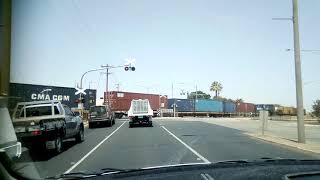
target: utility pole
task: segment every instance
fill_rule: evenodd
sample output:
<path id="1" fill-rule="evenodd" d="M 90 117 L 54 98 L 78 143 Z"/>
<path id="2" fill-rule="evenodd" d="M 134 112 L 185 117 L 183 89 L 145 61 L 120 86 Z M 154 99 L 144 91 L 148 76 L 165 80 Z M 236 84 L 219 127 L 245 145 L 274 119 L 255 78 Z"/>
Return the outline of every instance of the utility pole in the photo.
<path id="1" fill-rule="evenodd" d="M 294 47 L 295 67 L 295 71 L 296 87 L 296 91 L 297 111 L 297 116 L 298 136 L 298 142 L 301 143 L 305 143 L 305 138 L 304 117 L 303 98 L 302 83 L 301 70 L 300 49 L 299 28 L 298 7 L 298 0 L 292 0 L 293 4 L 293 21 L 294 43 Z"/>
<path id="2" fill-rule="evenodd" d="M 106 104 L 109 110 L 110 107 L 109 104 L 109 100 L 108 85 L 108 80 L 109 70 L 107 67 L 106 72 L 106 97 L 107 95 L 106 100 Z M 108 68 L 108 63 L 107 66 Z"/>
<path id="3" fill-rule="evenodd" d="M 120 83 L 116 83 L 115 86 L 116 84 L 116 88 L 119 93 L 120 87 Z"/>
<path id="4" fill-rule="evenodd" d="M 175 112 L 176 114 L 175 110 L 176 112 L 176 101 L 173 94 L 174 89 L 173 91 L 174 88 L 173 83 L 172 81 L 172 97 L 174 102 L 173 103 L 173 117 L 175 117 Z"/>
<path id="5" fill-rule="evenodd" d="M 112 68 L 113 68 L 113 66 L 109 66 L 108 63 L 106 66 L 102 66 L 100 67 L 106 68 L 106 93 L 105 102 L 109 110 L 110 106 L 110 102 L 108 88 L 108 84 L 109 74 L 112 74 L 110 73 L 109 73 L 109 69 Z"/>
<path id="6" fill-rule="evenodd" d="M 194 108 L 194 114 L 196 110 L 196 106 L 197 96 L 197 85 L 194 87 L 196 88 L 195 95 Z"/>

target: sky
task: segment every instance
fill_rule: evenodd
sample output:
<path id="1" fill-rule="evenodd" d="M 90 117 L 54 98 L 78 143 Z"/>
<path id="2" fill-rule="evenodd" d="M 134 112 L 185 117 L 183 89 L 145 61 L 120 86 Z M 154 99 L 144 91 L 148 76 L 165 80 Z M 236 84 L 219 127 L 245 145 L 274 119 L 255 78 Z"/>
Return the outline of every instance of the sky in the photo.
<path id="1" fill-rule="evenodd" d="M 220 96 L 233 99 L 242 98 L 246 102 L 280 104 L 286 106 L 296 106 L 295 91 L 294 56 L 292 51 L 285 51 L 293 48 L 293 30 L 291 21 L 284 20 L 276 21 L 271 18 L 292 18 L 292 0 L 163 0 L 159 1 L 149 0 L 13 0 L 11 82 L 72 87 L 79 83 L 81 75 L 88 70 L 95 69 L 107 64 L 116 66 L 123 65 L 128 57 L 136 59 L 136 71 L 125 71 L 121 68 L 111 70 L 109 78 L 109 85 L 111 90 L 115 90 L 118 83 L 121 91 L 165 94 L 172 98 L 172 83 L 173 85 L 173 97 L 186 98 L 180 95 L 181 89 L 190 92 L 196 89 L 212 94 L 209 90 L 211 82 L 218 81 L 224 86 Z M 320 0 L 299 0 L 300 39 L 301 50 L 320 50 L 320 23 Z M 308 111 L 316 99 L 320 99 L 320 79 L 318 75 L 320 64 L 320 51 L 309 52 L 301 51 L 304 104 Z M 101 97 L 104 90 L 106 77 L 102 72 L 92 72 L 85 76 L 83 83 L 84 88 L 97 88 L 97 97 Z"/>

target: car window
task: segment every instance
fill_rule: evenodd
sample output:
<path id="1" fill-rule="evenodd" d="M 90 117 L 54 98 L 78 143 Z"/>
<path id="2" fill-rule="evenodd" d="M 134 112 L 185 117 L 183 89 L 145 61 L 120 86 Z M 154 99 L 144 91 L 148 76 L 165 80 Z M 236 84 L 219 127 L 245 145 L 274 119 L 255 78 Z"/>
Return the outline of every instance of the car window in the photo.
<path id="1" fill-rule="evenodd" d="M 26 107 L 26 117 L 32 117 L 43 116 L 47 116 L 52 115 L 52 111 L 51 106 L 41 106 L 39 107 Z M 20 117 L 24 117 L 24 115 L 22 112 Z"/>
<path id="2" fill-rule="evenodd" d="M 61 114 L 59 110 L 57 105 L 55 105 L 54 108 L 54 114 L 59 115 L 57 114 Z"/>
<path id="3" fill-rule="evenodd" d="M 63 106 L 65 111 L 66 115 L 73 116 L 73 112 L 71 110 L 68 106 Z"/>
<path id="4" fill-rule="evenodd" d="M 104 106 L 94 106 L 96 107 L 91 107 L 90 110 L 91 115 L 104 115 L 106 112 L 106 107 Z"/>

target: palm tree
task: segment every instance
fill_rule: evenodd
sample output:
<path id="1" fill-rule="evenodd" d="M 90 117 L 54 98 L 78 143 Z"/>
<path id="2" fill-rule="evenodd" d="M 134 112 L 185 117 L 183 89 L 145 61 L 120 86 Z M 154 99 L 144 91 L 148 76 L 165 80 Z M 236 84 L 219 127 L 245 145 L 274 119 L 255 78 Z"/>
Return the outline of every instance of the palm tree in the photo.
<path id="1" fill-rule="evenodd" d="M 238 100 L 237 98 L 235 102 L 238 103 L 243 103 L 244 102 L 242 98 L 239 98 Z"/>
<path id="2" fill-rule="evenodd" d="M 215 97 L 218 97 L 223 88 L 222 84 L 216 81 L 215 81 L 211 84 L 210 88 L 210 92 L 211 91 L 215 92 Z"/>

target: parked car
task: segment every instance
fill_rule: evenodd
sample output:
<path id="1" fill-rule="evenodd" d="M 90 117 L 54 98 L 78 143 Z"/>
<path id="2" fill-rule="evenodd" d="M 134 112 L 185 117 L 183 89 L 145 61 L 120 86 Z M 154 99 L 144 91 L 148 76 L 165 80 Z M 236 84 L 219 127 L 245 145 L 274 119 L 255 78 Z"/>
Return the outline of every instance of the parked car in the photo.
<path id="1" fill-rule="evenodd" d="M 89 128 L 95 127 L 93 126 L 95 125 L 99 125 L 106 124 L 106 125 L 111 127 L 114 123 L 115 125 L 115 118 L 114 113 L 105 106 L 94 106 L 90 108 L 89 115 L 90 113 L 89 122 Z"/>
<path id="2" fill-rule="evenodd" d="M 34 101 L 32 102 L 21 102 L 17 104 L 12 117 L 13 125 L 17 136 L 19 140 L 24 145 L 31 148 L 43 148 L 48 151 L 52 150 L 59 154 L 62 151 L 63 139 L 75 138 L 76 142 L 80 142 L 84 141 L 84 127 L 83 122 L 81 117 L 77 116 L 73 113 L 69 107 L 63 104 L 59 101 Z"/>

